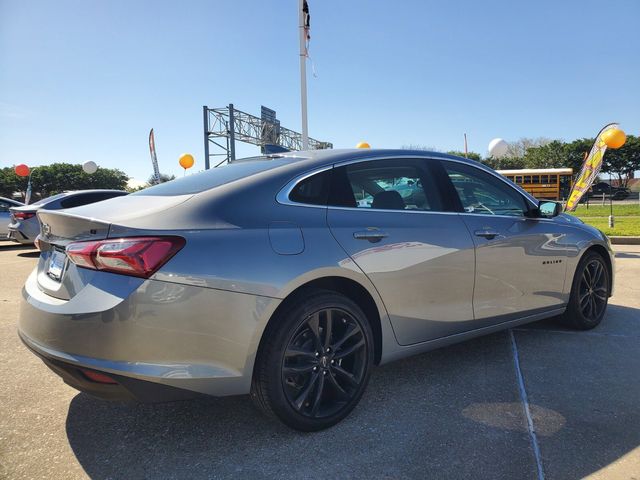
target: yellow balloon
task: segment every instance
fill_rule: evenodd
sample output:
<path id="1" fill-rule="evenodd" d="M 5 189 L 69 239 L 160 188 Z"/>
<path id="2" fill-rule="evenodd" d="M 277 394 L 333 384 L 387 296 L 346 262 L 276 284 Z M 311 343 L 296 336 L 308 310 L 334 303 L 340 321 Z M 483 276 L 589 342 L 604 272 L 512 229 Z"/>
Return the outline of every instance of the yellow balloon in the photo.
<path id="1" fill-rule="evenodd" d="M 371 148 L 369 144 L 366 142 L 359 142 L 356 146 L 356 148 Z"/>
<path id="2" fill-rule="evenodd" d="M 625 132 L 621 130 L 616 128 L 612 128 L 602 133 L 602 139 L 608 148 L 617 149 L 623 146 L 626 141 L 626 137 Z"/>
<path id="3" fill-rule="evenodd" d="M 181 167 L 185 169 L 185 170 L 190 168 L 194 165 L 195 161 L 193 156 L 190 154 L 186 153 L 182 155 L 181 155 L 179 159 L 179 163 Z"/>

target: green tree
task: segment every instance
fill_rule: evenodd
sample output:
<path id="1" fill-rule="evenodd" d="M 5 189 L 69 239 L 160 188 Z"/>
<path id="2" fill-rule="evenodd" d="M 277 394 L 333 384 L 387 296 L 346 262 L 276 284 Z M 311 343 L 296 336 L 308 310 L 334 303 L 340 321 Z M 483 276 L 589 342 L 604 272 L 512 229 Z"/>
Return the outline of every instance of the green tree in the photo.
<path id="1" fill-rule="evenodd" d="M 148 180 L 147 182 L 149 186 L 157 185 L 158 184 L 163 183 L 174 180 L 176 177 L 172 173 L 172 175 L 161 173 L 158 181 L 155 177 L 155 175 L 151 175 Z"/>
<path id="2" fill-rule="evenodd" d="M 111 189 L 124 190 L 128 179 L 125 173 L 117 169 L 99 168 L 95 173 L 90 175 L 83 172 L 81 165 L 62 163 L 56 163 L 48 165 L 33 167 L 31 177 L 32 190 L 33 194 L 32 198 L 44 198 L 64 191 L 90 189 Z M 15 192 L 19 192 L 24 197 L 27 186 L 27 178 L 17 177 L 12 167 L 2 169 L 0 180 L 0 195 L 10 197 Z"/>
<path id="3" fill-rule="evenodd" d="M 497 170 L 520 169 L 525 167 L 524 159 L 520 157 L 511 157 L 506 157 L 498 158 L 492 157 L 488 157 L 482 160 L 482 163 L 492 168 Z"/>
<path id="4" fill-rule="evenodd" d="M 579 172 L 584 162 L 586 156 L 592 147 L 594 139 L 586 138 L 574 140 L 573 142 L 565 144 L 565 150 L 566 162 L 564 166 L 567 167 L 572 168 L 575 175 Z"/>
<path id="5" fill-rule="evenodd" d="M 531 147 L 527 149 L 523 159 L 524 161 L 525 168 L 560 168 L 566 166 L 567 159 L 565 149 L 565 143 L 559 140 L 555 140 L 543 145 L 536 147 Z"/>
<path id="6" fill-rule="evenodd" d="M 0 196 L 11 198 L 15 192 L 20 192 L 23 196 L 27 186 L 27 178 L 19 177 L 15 174 L 14 167 L 7 167 L 0 169 Z"/>
<path id="7" fill-rule="evenodd" d="M 618 185 L 624 187 L 628 187 L 629 180 L 632 178 L 634 171 L 640 170 L 640 137 L 629 135 L 625 144 L 620 149 L 607 149 L 604 156 L 602 171 L 606 173 L 610 173 L 619 181 Z"/>
<path id="8" fill-rule="evenodd" d="M 474 160 L 479 162 L 483 160 L 480 154 L 475 152 L 468 152 L 467 154 L 467 158 Z M 447 153 L 451 155 L 453 155 L 461 157 L 465 157 L 465 153 L 464 152 L 456 151 L 449 151 L 445 153 Z"/>

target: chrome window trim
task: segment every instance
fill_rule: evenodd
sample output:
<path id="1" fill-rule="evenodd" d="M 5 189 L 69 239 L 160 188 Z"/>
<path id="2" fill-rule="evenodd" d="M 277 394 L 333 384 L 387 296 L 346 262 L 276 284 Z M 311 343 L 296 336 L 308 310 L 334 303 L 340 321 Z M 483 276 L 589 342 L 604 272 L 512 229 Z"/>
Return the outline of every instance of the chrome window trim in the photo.
<path id="1" fill-rule="evenodd" d="M 522 195 L 531 203 L 533 207 L 537 208 L 539 202 L 527 192 L 516 185 L 505 177 L 490 169 L 479 167 L 468 161 L 451 158 L 443 158 L 428 156 L 424 156 L 408 155 L 399 157 L 398 155 L 390 156 L 389 155 L 379 156 L 374 156 L 338 162 L 311 170 L 295 177 L 287 183 L 276 195 L 276 201 L 283 205 L 302 207 L 321 208 L 325 209 L 327 208 L 345 210 L 389 212 L 447 214 L 467 214 L 477 216 L 483 216 L 497 218 L 530 218 L 525 216 L 494 215 L 486 214 L 475 214 L 467 212 L 447 212 L 418 210 L 414 211 L 410 210 L 397 210 L 379 209 L 356 207 L 346 207 L 326 206 L 294 202 L 289 199 L 289 196 L 298 183 L 316 174 L 335 168 L 364 162 L 373 161 L 391 160 L 401 158 L 411 160 L 423 160 L 446 161 L 467 165 L 471 167 L 491 175 L 501 181 L 507 187 Z"/>

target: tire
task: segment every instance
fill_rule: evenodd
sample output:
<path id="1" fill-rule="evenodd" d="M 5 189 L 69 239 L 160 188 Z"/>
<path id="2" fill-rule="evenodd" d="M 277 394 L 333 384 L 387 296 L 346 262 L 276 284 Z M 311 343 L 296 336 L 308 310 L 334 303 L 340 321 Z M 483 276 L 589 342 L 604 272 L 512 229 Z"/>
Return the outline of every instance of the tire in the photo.
<path id="1" fill-rule="evenodd" d="M 611 280 L 611 275 L 605 261 L 601 255 L 595 252 L 587 252 L 579 262 L 574 275 L 570 297 L 566 311 L 558 319 L 566 326 L 580 330 L 588 330 L 597 326 L 602 320 L 606 311 Z"/>
<path id="2" fill-rule="evenodd" d="M 372 330 L 362 310 L 352 301 L 343 295 L 323 290 L 308 290 L 273 320 L 267 329 L 256 362 L 252 383 L 251 396 L 257 406 L 267 415 L 276 417 L 289 427 L 302 431 L 316 431 L 330 427 L 345 418 L 358 403 L 368 383 L 374 358 Z"/>

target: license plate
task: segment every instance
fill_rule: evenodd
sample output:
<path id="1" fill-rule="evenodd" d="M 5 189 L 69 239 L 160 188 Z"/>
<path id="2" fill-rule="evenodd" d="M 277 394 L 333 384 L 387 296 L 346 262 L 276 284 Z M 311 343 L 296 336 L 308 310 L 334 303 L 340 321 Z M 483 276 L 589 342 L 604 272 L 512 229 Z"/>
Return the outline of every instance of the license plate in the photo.
<path id="1" fill-rule="evenodd" d="M 60 280 L 62 275 L 66 259 L 66 254 L 57 250 L 54 250 L 50 259 L 49 265 L 47 273 L 50 277 L 56 280 Z"/>

